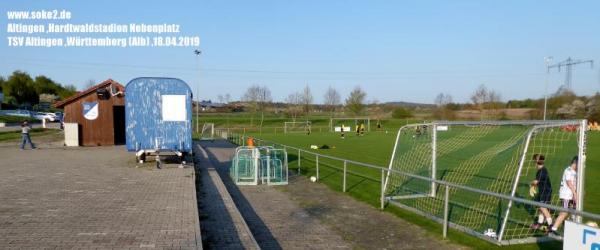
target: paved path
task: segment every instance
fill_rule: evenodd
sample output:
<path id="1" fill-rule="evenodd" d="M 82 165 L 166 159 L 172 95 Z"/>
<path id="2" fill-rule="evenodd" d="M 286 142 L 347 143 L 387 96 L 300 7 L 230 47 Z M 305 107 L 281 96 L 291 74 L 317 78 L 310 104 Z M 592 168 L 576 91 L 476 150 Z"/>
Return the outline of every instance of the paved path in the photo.
<path id="1" fill-rule="evenodd" d="M 260 249 L 248 226 L 239 211 L 216 170 L 210 161 L 205 151 L 198 144 L 194 144 L 194 149 L 196 157 L 197 169 L 201 180 L 197 186 L 199 194 L 198 198 L 200 211 L 200 219 L 202 226 L 203 246 L 208 249 Z"/>
<path id="2" fill-rule="evenodd" d="M 332 190 L 322 184 L 309 182 L 304 176 L 291 176 L 289 186 L 235 186 L 227 176 L 227 172 L 233 152 L 231 144 L 223 141 L 217 141 L 213 143 L 205 142 L 201 143 L 206 149 L 214 165 L 217 166 L 226 184 L 232 196 L 255 236 L 260 246 L 265 249 L 330 249 L 347 248 L 380 249 L 458 249 L 463 248 L 437 238 L 422 229 L 388 213 L 382 212 L 367 204 L 355 200 L 349 196 Z"/>
<path id="3" fill-rule="evenodd" d="M 301 207 L 290 199 L 286 194 L 279 191 L 274 187 L 260 186 L 236 186 L 231 180 L 228 173 L 231 159 L 233 152 L 232 145 L 223 141 L 201 142 L 206 149 L 212 163 L 217 169 L 241 213 L 244 217 L 258 243 L 262 249 L 351 249 L 352 245 L 347 242 L 329 227 L 320 222 L 316 217 L 311 216 Z"/>
<path id="4" fill-rule="evenodd" d="M 88 147 L 72 149 L 45 149 L 21 151 L 15 148 L 0 148 L 0 249 L 40 248 L 59 249 L 121 249 L 134 248 L 195 249 L 199 247 L 200 232 L 199 228 L 194 183 L 194 173 L 192 168 L 179 169 L 174 166 L 159 171 L 149 166 L 136 168 L 133 156 L 122 147 Z"/>

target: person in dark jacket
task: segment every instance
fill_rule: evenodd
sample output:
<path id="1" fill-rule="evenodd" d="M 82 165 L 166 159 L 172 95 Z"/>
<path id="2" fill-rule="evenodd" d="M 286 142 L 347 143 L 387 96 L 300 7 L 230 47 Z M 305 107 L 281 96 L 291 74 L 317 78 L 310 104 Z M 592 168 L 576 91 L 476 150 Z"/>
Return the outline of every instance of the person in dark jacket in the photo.
<path id="1" fill-rule="evenodd" d="M 534 199 L 536 201 L 541 203 L 550 204 L 552 195 L 552 186 L 550 181 L 550 177 L 547 169 L 544 165 L 545 160 L 545 156 L 541 154 L 534 154 L 533 159 L 536 163 L 537 170 L 536 174 L 536 178 L 531 182 L 531 187 L 536 188 L 537 186 L 537 194 Z M 537 222 L 531 225 L 532 229 L 539 229 L 543 224 L 545 219 L 548 226 L 552 226 L 552 217 L 548 209 L 543 207 L 539 207 L 539 212 Z"/>

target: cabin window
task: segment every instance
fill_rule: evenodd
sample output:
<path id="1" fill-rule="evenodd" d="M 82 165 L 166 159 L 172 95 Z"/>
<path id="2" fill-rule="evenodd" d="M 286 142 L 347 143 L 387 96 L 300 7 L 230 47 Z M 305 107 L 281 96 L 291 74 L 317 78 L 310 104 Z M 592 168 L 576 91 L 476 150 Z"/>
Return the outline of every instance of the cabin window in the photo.
<path id="1" fill-rule="evenodd" d="M 163 121 L 186 121 L 187 117 L 186 116 L 187 112 L 186 101 L 186 95 L 162 95 L 162 117 Z"/>

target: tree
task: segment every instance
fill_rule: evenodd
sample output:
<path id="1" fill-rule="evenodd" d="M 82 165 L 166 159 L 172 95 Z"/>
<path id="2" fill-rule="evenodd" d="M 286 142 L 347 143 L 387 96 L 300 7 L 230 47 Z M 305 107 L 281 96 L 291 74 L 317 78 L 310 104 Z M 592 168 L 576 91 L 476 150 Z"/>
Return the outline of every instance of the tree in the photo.
<path id="1" fill-rule="evenodd" d="M 298 106 L 300 105 L 301 101 L 301 94 L 297 92 L 295 92 L 287 96 L 286 100 L 287 105 L 288 113 L 292 118 L 293 121 L 296 121 L 297 116 L 299 112 Z"/>
<path id="2" fill-rule="evenodd" d="M 413 116 L 411 111 L 403 107 L 396 107 L 392 113 L 392 117 L 396 119 L 402 119 L 409 118 Z"/>
<path id="3" fill-rule="evenodd" d="M 264 120 L 264 111 L 268 103 L 272 102 L 271 91 L 265 86 L 253 85 L 247 89 L 241 100 L 245 101 L 249 103 L 254 113 L 258 113 L 258 111 L 261 111 L 261 127 Z M 253 124 L 253 115 L 251 121 L 251 127 Z"/>
<path id="4" fill-rule="evenodd" d="M 313 97 L 310 89 L 308 85 L 307 84 L 301 93 L 301 102 L 303 106 L 303 111 L 307 116 L 310 112 L 311 106 L 313 102 Z"/>
<path id="5" fill-rule="evenodd" d="M 367 95 L 366 92 L 363 91 L 360 86 L 356 86 L 345 101 L 346 103 L 346 107 L 349 111 L 355 115 L 361 115 L 364 109 L 364 102 Z"/>
<path id="6" fill-rule="evenodd" d="M 0 76 L 0 92 L 2 92 L 4 87 L 5 81 L 4 77 Z"/>
<path id="7" fill-rule="evenodd" d="M 484 105 L 488 100 L 488 92 L 486 87 L 483 84 L 478 86 L 478 87 L 475 91 L 471 96 L 471 100 L 476 107 L 483 113 L 484 107 L 485 109 Z"/>
<path id="8" fill-rule="evenodd" d="M 57 94 L 58 90 L 61 87 L 51 79 L 45 76 L 41 75 L 35 78 L 34 85 L 35 90 L 38 95 L 45 94 L 51 94 L 53 95 Z"/>
<path id="9" fill-rule="evenodd" d="M 324 96 L 324 102 L 326 109 L 327 110 L 331 112 L 331 117 L 333 117 L 335 112 L 336 107 L 340 104 L 341 100 L 340 94 L 338 93 L 336 89 L 330 86 L 329 87 Z"/>
<path id="10" fill-rule="evenodd" d="M 587 112 L 586 117 L 589 121 L 594 122 L 600 122 L 600 92 L 597 92 L 589 101 L 587 105 Z"/>
<path id="11" fill-rule="evenodd" d="M 452 102 L 452 96 L 449 94 L 439 93 L 434 100 L 436 107 L 433 112 L 433 116 L 437 119 L 445 119 L 450 120 L 454 118 L 454 113 L 451 106 Z"/>
<path id="12" fill-rule="evenodd" d="M 60 88 L 57 93 L 60 98 L 63 99 L 67 98 L 77 93 L 77 90 L 75 86 L 73 85 L 67 85 L 65 86 Z"/>
<path id="13" fill-rule="evenodd" d="M 452 103 L 452 96 L 448 94 L 441 93 L 437 95 L 434 101 L 434 102 L 438 108 L 444 107 L 449 104 Z"/>
<path id="14" fill-rule="evenodd" d="M 38 96 L 35 90 L 34 86 L 34 82 L 32 78 L 25 72 L 19 71 L 15 71 L 8 79 L 4 85 L 5 96 L 11 96 L 17 104 L 31 104 L 29 105 L 37 104 L 39 101 Z"/>

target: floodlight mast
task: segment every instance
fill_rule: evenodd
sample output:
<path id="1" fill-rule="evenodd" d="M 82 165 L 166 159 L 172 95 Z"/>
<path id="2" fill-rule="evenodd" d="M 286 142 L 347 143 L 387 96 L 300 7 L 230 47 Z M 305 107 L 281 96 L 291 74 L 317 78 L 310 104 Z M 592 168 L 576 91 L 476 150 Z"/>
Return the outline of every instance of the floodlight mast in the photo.
<path id="1" fill-rule="evenodd" d="M 200 107 L 199 92 L 200 78 L 199 76 L 198 83 L 196 89 L 196 97 L 197 101 L 196 106 L 196 133 L 199 133 L 199 111 Z M 200 74 L 200 68 L 199 57 L 202 52 L 198 49 L 196 49 L 195 48 L 194 53 L 196 55 L 197 61 L 198 71 Z"/>

